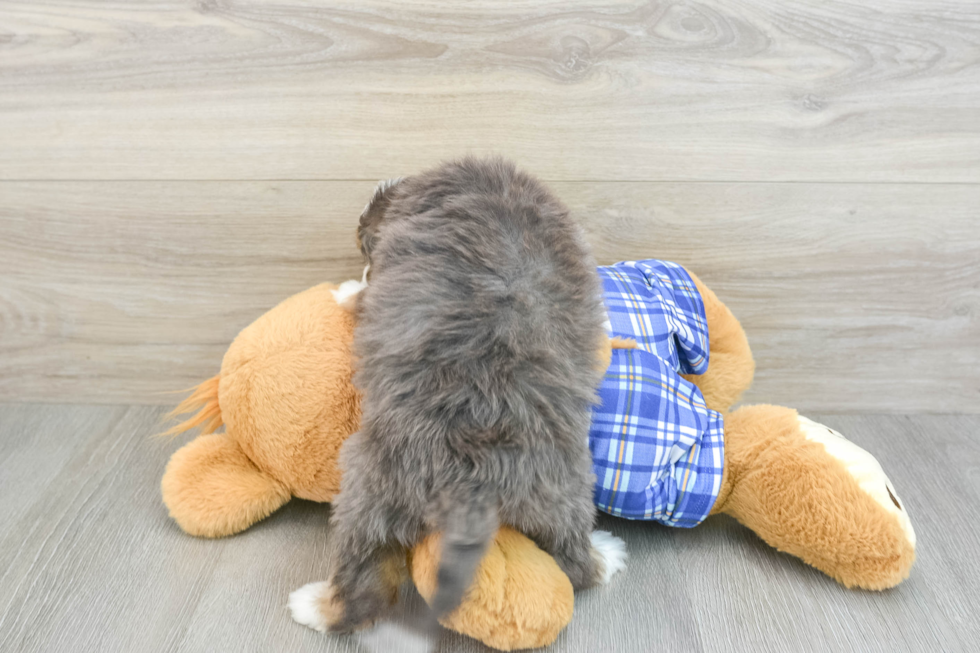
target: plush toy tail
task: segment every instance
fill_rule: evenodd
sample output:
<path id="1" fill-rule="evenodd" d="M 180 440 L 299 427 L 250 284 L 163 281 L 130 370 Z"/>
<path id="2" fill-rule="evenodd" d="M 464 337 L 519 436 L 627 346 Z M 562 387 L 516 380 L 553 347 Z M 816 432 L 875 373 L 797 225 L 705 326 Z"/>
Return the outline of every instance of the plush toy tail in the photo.
<path id="1" fill-rule="evenodd" d="M 174 436 L 182 434 L 195 427 L 200 426 L 202 434 L 211 434 L 224 424 L 218 400 L 219 374 L 194 387 L 192 394 L 185 399 L 172 411 L 165 416 L 170 420 L 178 416 L 197 411 L 193 416 L 161 433 L 160 436 Z"/>

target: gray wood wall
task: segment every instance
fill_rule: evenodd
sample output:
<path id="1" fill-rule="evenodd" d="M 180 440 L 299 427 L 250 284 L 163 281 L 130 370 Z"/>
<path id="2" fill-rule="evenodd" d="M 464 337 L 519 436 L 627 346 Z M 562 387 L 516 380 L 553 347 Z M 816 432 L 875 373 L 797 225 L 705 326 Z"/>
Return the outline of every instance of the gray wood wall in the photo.
<path id="1" fill-rule="evenodd" d="M 178 2 L 0 1 L 0 401 L 173 403 L 171 394 L 215 373 L 226 345 L 237 331 L 284 297 L 323 280 L 341 281 L 360 272 L 352 227 L 374 183 L 468 151 L 505 153 L 552 184 L 582 221 L 602 262 L 649 256 L 677 260 L 698 273 L 742 319 L 757 357 L 758 375 L 749 400 L 781 403 L 815 411 L 890 412 L 980 412 L 980 8 L 976 0 L 613 2 L 586 0 L 486 2 L 314 2 L 306 0 Z"/>

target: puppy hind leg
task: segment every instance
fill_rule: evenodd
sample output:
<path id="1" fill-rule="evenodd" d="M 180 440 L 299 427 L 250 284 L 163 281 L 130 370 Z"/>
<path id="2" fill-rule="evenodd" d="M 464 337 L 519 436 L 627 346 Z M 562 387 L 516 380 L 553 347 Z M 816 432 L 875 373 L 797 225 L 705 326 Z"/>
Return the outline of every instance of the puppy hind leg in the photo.
<path id="1" fill-rule="evenodd" d="M 606 531 L 593 531 L 583 538 L 577 530 L 556 541 L 557 545 L 553 557 L 572 582 L 575 589 L 584 589 L 609 582 L 614 575 L 625 568 L 625 561 L 627 556 L 624 542 L 619 538 Z"/>
<path id="2" fill-rule="evenodd" d="M 349 632 L 370 626 L 391 605 L 396 602 L 399 587 L 404 577 L 404 550 L 397 545 L 373 545 L 361 538 L 354 538 L 338 548 L 333 570 L 328 581 L 309 583 L 290 594 L 289 605 L 294 620 L 319 631 Z"/>
<path id="3" fill-rule="evenodd" d="M 587 502 L 578 502 L 544 511 L 534 511 L 533 515 L 542 515 L 543 519 L 528 528 L 528 515 L 521 521 L 524 533 L 552 556 L 571 582 L 575 590 L 584 589 L 609 582 L 614 574 L 625 568 L 626 550 L 622 540 L 605 531 L 592 531 L 595 512 L 590 496 Z M 557 515 L 566 517 L 556 522 L 553 518 Z"/>
<path id="4" fill-rule="evenodd" d="M 391 524 L 387 514 L 389 510 L 378 496 L 362 487 L 346 487 L 336 499 L 329 537 L 334 554 L 329 581 L 307 585 L 292 594 L 289 603 L 294 619 L 315 629 L 348 632 L 370 625 L 396 600 L 400 584 L 406 577 L 404 547 L 394 538 L 389 536 Z"/>
<path id="5" fill-rule="evenodd" d="M 606 531 L 597 531 L 591 532 L 590 541 L 593 556 L 599 563 L 600 577 L 599 582 L 606 585 L 616 573 L 625 569 L 628 555 L 623 540 Z"/>

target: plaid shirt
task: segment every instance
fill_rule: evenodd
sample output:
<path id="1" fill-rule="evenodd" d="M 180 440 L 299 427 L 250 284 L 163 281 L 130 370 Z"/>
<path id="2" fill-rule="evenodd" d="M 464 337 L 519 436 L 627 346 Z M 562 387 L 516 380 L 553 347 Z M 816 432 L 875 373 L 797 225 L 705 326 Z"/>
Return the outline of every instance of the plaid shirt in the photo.
<path id="1" fill-rule="evenodd" d="M 707 408 L 699 389 L 679 374 L 701 374 L 707 370 L 709 354 L 706 317 L 703 302 L 690 276 L 677 264 L 652 259 L 599 267 L 609 321 L 607 327 L 611 336 L 636 339 L 638 349 L 614 349 L 612 360 L 599 391 L 600 403 L 593 410 L 590 444 L 597 481 L 594 500 L 600 510 L 619 517 L 659 521 L 670 526 L 694 527 L 707 517 L 719 493 L 723 467 L 723 420 L 721 414 Z"/>

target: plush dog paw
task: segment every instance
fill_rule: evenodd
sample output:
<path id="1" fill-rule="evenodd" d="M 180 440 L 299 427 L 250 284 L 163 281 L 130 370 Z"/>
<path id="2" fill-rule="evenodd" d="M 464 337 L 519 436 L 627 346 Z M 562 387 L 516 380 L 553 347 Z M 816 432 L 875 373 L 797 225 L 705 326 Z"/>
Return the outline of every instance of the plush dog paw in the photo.
<path id="1" fill-rule="evenodd" d="M 623 540 L 605 531 L 594 531 L 591 535 L 591 542 L 594 556 L 600 567 L 602 585 L 608 583 L 615 574 L 624 569 L 626 565 L 627 553 Z"/>
<path id="2" fill-rule="evenodd" d="M 292 592 L 289 597 L 288 604 L 293 619 L 298 623 L 309 627 L 320 632 L 325 632 L 330 625 L 327 617 L 324 613 L 323 608 L 331 603 L 331 591 L 329 582 L 323 581 L 308 584 Z"/>

